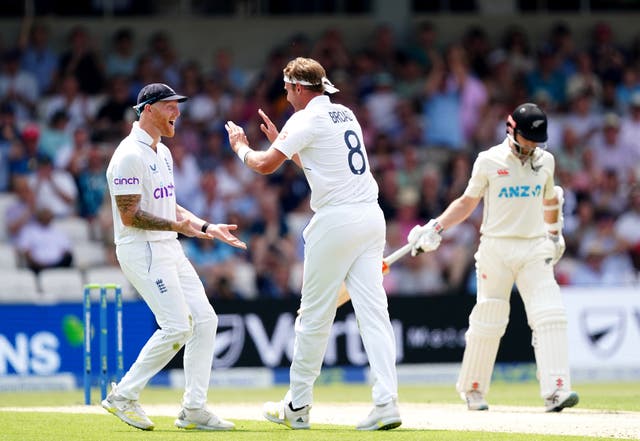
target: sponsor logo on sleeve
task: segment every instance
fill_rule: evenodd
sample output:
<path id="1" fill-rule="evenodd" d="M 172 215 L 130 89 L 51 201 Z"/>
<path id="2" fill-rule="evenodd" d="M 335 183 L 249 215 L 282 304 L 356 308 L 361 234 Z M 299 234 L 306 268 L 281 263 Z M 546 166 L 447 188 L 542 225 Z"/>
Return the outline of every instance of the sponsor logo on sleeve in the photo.
<path id="1" fill-rule="evenodd" d="M 136 177 L 115 177 L 113 180 L 114 185 L 139 185 L 140 183 L 139 179 Z"/>

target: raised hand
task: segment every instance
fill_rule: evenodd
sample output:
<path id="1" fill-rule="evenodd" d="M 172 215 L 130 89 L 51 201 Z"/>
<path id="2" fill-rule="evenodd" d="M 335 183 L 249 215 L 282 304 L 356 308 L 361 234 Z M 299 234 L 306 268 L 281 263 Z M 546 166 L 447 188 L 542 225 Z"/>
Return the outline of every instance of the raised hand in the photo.
<path id="1" fill-rule="evenodd" d="M 273 143 L 277 138 L 279 134 L 278 130 L 274 124 L 262 109 L 259 109 L 258 112 L 263 119 L 264 123 L 260 125 L 260 129 L 266 136 L 270 143 Z"/>
<path id="2" fill-rule="evenodd" d="M 243 128 L 237 125 L 232 121 L 228 121 L 225 125 L 225 129 L 227 130 L 230 145 L 234 152 L 237 152 L 241 145 L 249 146 L 249 143 Z"/>

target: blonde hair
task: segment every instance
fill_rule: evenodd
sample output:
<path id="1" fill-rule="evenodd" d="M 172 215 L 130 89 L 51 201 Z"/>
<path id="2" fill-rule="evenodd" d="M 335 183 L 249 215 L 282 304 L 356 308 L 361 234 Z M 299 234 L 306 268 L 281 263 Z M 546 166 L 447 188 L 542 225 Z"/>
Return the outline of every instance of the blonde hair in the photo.
<path id="1" fill-rule="evenodd" d="M 313 59 L 309 58 L 297 57 L 289 62 L 283 70 L 284 75 L 292 79 L 300 81 L 305 81 L 313 84 L 309 86 L 303 86 L 311 90 L 317 92 L 324 92 L 324 87 L 322 81 L 322 79 L 327 76 L 325 70 L 320 63 Z"/>

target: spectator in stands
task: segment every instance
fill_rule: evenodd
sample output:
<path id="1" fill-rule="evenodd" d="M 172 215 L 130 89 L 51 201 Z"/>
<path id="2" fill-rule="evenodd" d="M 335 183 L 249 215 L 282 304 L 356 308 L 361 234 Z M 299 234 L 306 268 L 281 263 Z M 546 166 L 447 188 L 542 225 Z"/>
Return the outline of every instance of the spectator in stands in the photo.
<path id="1" fill-rule="evenodd" d="M 600 122 L 601 116 L 594 111 L 594 102 L 593 97 L 589 91 L 583 89 L 574 91 L 574 95 L 569 96 L 569 111 L 565 119 L 564 124 L 571 127 L 578 137 L 580 145 L 588 146 L 592 137 L 600 128 Z"/>
<path id="2" fill-rule="evenodd" d="M 21 143 L 21 135 L 15 117 L 15 113 L 13 104 L 9 102 L 3 101 L 0 104 L 0 192 L 8 191 L 10 186 L 11 172 L 9 159 L 10 153 L 15 144 Z"/>
<path id="3" fill-rule="evenodd" d="M 635 155 L 640 155 L 640 91 L 636 91 L 631 97 L 630 100 L 628 113 L 622 118 L 621 125 L 621 132 L 620 136 L 624 139 L 625 144 L 629 145 L 633 150 Z M 640 178 L 640 170 L 636 169 L 636 178 Z"/>
<path id="4" fill-rule="evenodd" d="M 47 94 L 51 92 L 58 74 L 58 64 L 59 58 L 57 52 L 52 48 L 49 29 L 44 23 L 38 22 L 33 22 L 31 17 L 25 15 L 23 22 L 18 45 L 22 52 L 22 65 L 23 69 L 33 75 L 37 82 L 39 96 Z"/>
<path id="5" fill-rule="evenodd" d="M 636 184 L 629 192 L 629 210 L 620 215 L 614 225 L 615 235 L 621 245 L 621 248 L 628 253 L 632 260 L 635 270 L 640 272 L 640 184 Z"/>
<path id="6" fill-rule="evenodd" d="M 19 49 L 13 48 L 4 53 L 2 59 L 2 69 L 0 73 L 0 100 L 10 101 L 14 105 L 16 118 L 19 124 L 22 125 L 31 120 L 35 112 L 35 106 L 39 96 L 39 91 L 37 82 L 34 76 L 29 72 L 21 68 L 21 54 Z"/>
<path id="7" fill-rule="evenodd" d="M 365 97 L 363 104 L 369 114 L 371 123 L 376 131 L 392 136 L 399 131 L 399 121 L 396 112 L 396 108 L 399 102 L 399 97 L 394 88 L 394 80 L 392 75 L 388 72 L 379 72 L 375 77 L 375 85 L 373 91 Z"/>
<path id="8" fill-rule="evenodd" d="M 35 172 L 37 165 L 38 146 L 40 137 L 40 130 L 37 124 L 31 123 L 23 128 L 20 140 L 12 143 L 9 153 L 9 170 L 11 176 L 18 175 L 26 175 Z"/>
<path id="9" fill-rule="evenodd" d="M 218 179 L 214 170 L 204 170 L 200 179 L 200 190 L 194 196 L 187 208 L 199 217 L 209 219 L 213 222 L 218 223 L 225 222 L 227 217 L 227 206 L 220 196 L 218 186 Z"/>
<path id="10" fill-rule="evenodd" d="M 608 253 L 602 245 L 596 242 L 591 242 L 584 252 L 584 259 L 578 262 L 576 267 L 569 277 L 569 285 L 594 286 L 620 286 L 629 285 L 635 282 L 635 272 L 629 256 L 625 254 L 620 254 Z"/>
<path id="11" fill-rule="evenodd" d="M 467 54 L 462 47 L 454 45 L 447 52 L 447 64 L 449 67 L 450 73 L 447 79 L 458 91 L 460 95 L 460 112 L 458 117 L 460 120 L 463 132 L 463 145 L 468 146 L 473 138 L 481 116 L 482 110 L 488 101 L 488 95 L 486 87 L 471 70 Z"/>
<path id="12" fill-rule="evenodd" d="M 200 189 L 201 170 L 196 156 L 188 152 L 181 140 L 177 139 L 171 146 L 171 151 L 173 159 L 173 174 L 174 184 L 176 188 L 176 200 L 178 204 L 192 211 L 192 202 L 196 197 Z"/>
<path id="13" fill-rule="evenodd" d="M 606 113 L 602 119 L 602 128 L 600 132 L 595 135 L 590 144 L 590 148 L 594 154 L 594 163 L 598 169 L 602 172 L 606 170 L 613 170 L 618 176 L 622 183 L 630 183 L 634 177 L 634 169 L 640 158 L 640 152 L 635 151 L 627 142 L 625 138 L 620 136 L 620 117 L 614 113 Z"/>
<path id="14" fill-rule="evenodd" d="M 601 79 L 594 72 L 591 58 L 585 50 L 576 54 L 576 70 L 572 75 L 568 77 L 567 82 L 566 93 L 568 97 L 575 96 L 578 92 L 587 91 L 597 102 L 601 99 L 603 92 L 603 87 Z"/>
<path id="15" fill-rule="evenodd" d="M 138 57 L 134 50 L 134 32 L 129 28 L 120 28 L 113 34 L 111 50 L 106 54 L 105 65 L 105 69 L 107 78 L 118 76 L 132 77 L 136 68 Z"/>
<path id="16" fill-rule="evenodd" d="M 219 79 L 217 80 L 221 82 L 222 89 L 227 93 L 233 94 L 238 93 L 244 93 L 249 81 L 249 75 L 241 68 L 234 63 L 233 50 L 227 47 L 222 47 L 215 50 L 213 57 L 213 65 L 208 77 Z"/>
<path id="17" fill-rule="evenodd" d="M 402 264 L 394 267 L 393 272 L 394 284 L 388 295 L 393 295 L 412 296 L 418 293 L 421 295 L 436 295 L 442 293 L 447 289 L 447 285 L 443 277 L 443 266 L 434 254 L 427 253 L 416 258 L 408 259 L 404 260 Z"/>
<path id="18" fill-rule="evenodd" d="M 28 224 L 35 220 L 36 199 L 35 194 L 29 184 L 27 176 L 23 175 L 15 175 L 12 180 L 13 193 L 18 197 L 15 201 L 7 207 L 5 213 L 1 213 L 5 218 L 5 222 L 9 239 L 14 245 L 23 228 Z"/>
<path id="19" fill-rule="evenodd" d="M 229 281 L 233 279 L 234 269 L 235 264 L 234 259 L 236 252 L 233 248 L 221 242 L 206 239 L 191 238 L 182 241 L 185 253 L 194 266 L 197 272 L 203 280 L 206 294 L 210 299 L 227 298 L 235 298 L 236 294 L 229 288 Z"/>
<path id="20" fill-rule="evenodd" d="M 232 104 L 232 96 L 224 89 L 223 84 L 219 78 L 209 76 L 204 79 L 204 85 L 203 90 L 196 94 L 188 105 L 190 119 L 196 123 L 204 130 L 211 130 L 220 129 L 223 127 Z"/>
<path id="21" fill-rule="evenodd" d="M 410 43 L 404 52 L 410 58 L 418 63 L 424 72 L 428 72 L 432 66 L 432 61 L 434 57 L 433 52 L 438 52 L 441 50 L 438 46 L 438 31 L 436 27 L 432 22 L 425 21 L 418 24 L 412 35 Z"/>
<path id="22" fill-rule="evenodd" d="M 56 112 L 64 111 L 68 115 L 69 121 L 69 130 L 73 130 L 76 127 L 86 125 L 95 118 L 97 100 L 93 97 L 85 94 L 80 90 L 78 80 L 72 75 L 66 75 L 61 78 L 55 93 L 49 96 L 42 102 L 40 111 L 41 119 L 49 121 Z"/>
<path id="23" fill-rule="evenodd" d="M 55 228 L 52 224 L 54 214 L 47 208 L 42 207 L 36 210 L 35 217 L 35 221 L 28 224 L 23 227 L 17 239 L 17 248 L 28 267 L 37 273 L 46 268 L 66 267 L 70 267 L 73 259 L 72 255 L 70 239 L 61 231 Z"/>
<path id="24" fill-rule="evenodd" d="M 337 81 L 335 74 L 339 71 L 344 71 L 348 69 L 351 64 L 352 57 L 345 41 L 344 36 L 341 30 L 335 27 L 330 27 L 324 30 L 322 34 L 312 47 L 311 52 L 311 57 L 317 60 L 326 67 L 327 71 L 331 73 L 334 82 Z M 303 54 L 304 57 L 309 54 Z"/>
<path id="25" fill-rule="evenodd" d="M 64 170 L 55 169 L 50 157 L 41 154 L 37 158 L 37 166 L 35 172 L 29 176 L 29 183 L 31 187 L 36 195 L 36 209 L 48 208 L 55 217 L 67 217 L 75 214 L 78 194 L 77 187 L 71 174 Z"/>
<path id="26" fill-rule="evenodd" d="M 54 163 L 58 162 L 58 157 L 63 149 L 72 143 L 72 132 L 69 128 L 69 116 L 63 109 L 59 109 L 52 115 L 47 124 L 42 131 L 38 147 L 39 153 L 52 159 Z"/>
<path id="27" fill-rule="evenodd" d="M 159 73 L 161 82 L 171 84 L 180 84 L 179 62 L 177 52 L 173 44 L 170 34 L 164 31 L 158 31 L 150 36 L 148 43 L 149 49 L 152 59 L 152 66 Z"/>
<path id="28" fill-rule="evenodd" d="M 78 83 L 80 92 L 89 95 L 94 95 L 103 92 L 105 76 L 104 75 L 104 65 L 103 61 L 95 49 L 91 40 L 91 36 L 87 28 L 81 25 L 77 25 L 70 30 L 68 38 L 68 49 L 61 54 L 59 67 L 62 77 L 70 75 L 74 77 Z"/>
<path id="29" fill-rule="evenodd" d="M 541 90 L 545 91 L 553 100 L 555 105 L 564 105 L 566 98 L 566 78 L 562 71 L 558 68 L 558 63 L 557 54 L 549 47 L 544 47 L 538 52 L 537 63 L 533 70 L 527 75 L 526 79 L 529 96 L 533 96 Z"/>
<path id="30" fill-rule="evenodd" d="M 129 132 L 131 122 L 134 118 L 134 112 L 131 106 L 135 105 L 135 101 L 129 93 L 130 89 L 129 78 L 123 75 L 117 75 L 109 78 L 108 83 L 109 93 L 105 102 L 98 108 L 93 126 L 94 135 L 94 139 L 98 139 L 106 142 L 119 140 Z"/>
<path id="31" fill-rule="evenodd" d="M 570 126 L 565 126 L 563 129 L 562 137 L 557 149 L 554 152 L 556 159 L 556 164 L 558 171 L 565 171 L 573 174 L 577 173 L 581 170 L 582 166 L 583 145 L 579 144 L 579 139 L 574 129 Z"/>
<path id="32" fill-rule="evenodd" d="M 516 25 L 507 27 L 502 38 L 502 43 L 500 48 L 503 52 L 504 59 L 508 66 L 508 70 L 515 76 L 526 76 L 535 68 L 535 59 L 533 55 L 527 34 L 524 29 Z M 491 63 L 491 57 L 487 60 Z"/>
<path id="33" fill-rule="evenodd" d="M 107 193 L 106 168 L 107 163 L 104 152 L 98 146 L 90 146 L 87 153 L 86 167 L 82 168 L 75 177 L 78 190 L 78 214 L 84 218 L 89 220 L 92 224 L 98 215 L 100 208 Z"/>
<path id="34" fill-rule="evenodd" d="M 436 58 L 432 60 L 433 66 L 427 77 L 425 88 L 425 94 L 422 106 L 424 137 L 425 144 L 430 148 L 442 148 L 446 150 L 460 150 L 466 147 L 464 129 L 461 114 L 462 103 L 461 98 L 461 85 L 450 76 L 449 68 L 443 58 Z"/>
<path id="35" fill-rule="evenodd" d="M 573 33 L 570 27 L 567 23 L 561 21 L 552 25 L 548 44 L 557 55 L 558 66 L 560 70 L 566 78 L 571 77 L 578 69 L 577 67 L 576 44 Z"/>
<path id="36" fill-rule="evenodd" d="M 608 78 L 615 82 L 619 82 L 622 77 L 622 70 L 625 63 L 625 55 L 623 50 L 615 43 L 612 28 L 606 21 L 600 21 L 594 25 L 591 36 L 591 41 L 589 44 L 589 52 L 592 59 L 595 72 L 602 79 Z"/>
<path id="37" fill-rule="evenodd" d="M 88 153 L 93 144 L 90 139 L 91 129 L 87 127 L 82 126 L 75 128 L 71 141 L 61 147 L 55 159 L 54 164 L 55 168 L 65 170 L 75 177 L 87 166 L 87 161 Z"/>

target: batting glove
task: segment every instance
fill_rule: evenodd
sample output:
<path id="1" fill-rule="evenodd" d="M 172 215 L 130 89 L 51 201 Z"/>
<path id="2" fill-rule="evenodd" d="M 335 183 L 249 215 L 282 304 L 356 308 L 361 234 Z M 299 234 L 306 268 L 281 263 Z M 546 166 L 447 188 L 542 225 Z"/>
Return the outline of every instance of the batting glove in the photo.
<path id="1" fill-rule="evenodd" d="M 434 219 L 432 219 L 424 226 L 416 225 L 410 232 L 407 238 L 408 243 L 411 244 L 411 255 L 415 256 L 423 252 L 433 251 L 438 248 L 442 239 L 440 234 L 443 229 L 441 225 Z"/>
<path id="2" fill-rule="evenodd" d="M 565 252 L 566 246 L 564 238 L 561 233 L 555 234 L 551 233 L 547 233 L 547 237 L 553 242 L 555 248 L 554 251 L 554 255 L 552 260 L 552 264 L 555 265 L 560 259 Z"/>

